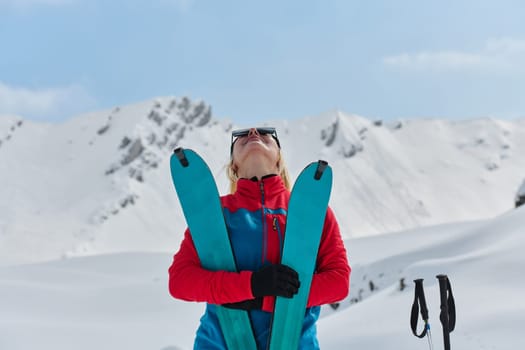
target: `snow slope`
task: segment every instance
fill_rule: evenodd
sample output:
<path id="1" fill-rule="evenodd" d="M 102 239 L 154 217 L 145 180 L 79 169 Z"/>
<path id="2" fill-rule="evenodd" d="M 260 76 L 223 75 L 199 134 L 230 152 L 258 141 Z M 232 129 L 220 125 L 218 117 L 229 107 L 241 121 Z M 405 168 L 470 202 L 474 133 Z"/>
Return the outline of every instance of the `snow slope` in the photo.
<path id="1" fill-rule="evenodd" d="M 185 224 L 169 175 L 169 156 L 175 146 L 195 148 L 208 162 L 223 194 L 228 190 L 224 168 L 227 164 L 231 129 L 237 127 L 227 120 L 213 117 L 210 107 L 201 101 L 192 101 L 187 98 L 166 97 L 79 116 L 60 124 L 34 123 L 15 116 L 0 118 L 0 181 L 3 185 L 0 198 L 0 266 L 37 262 L 70 257 L 119 252 L 173 252 L 178 246 Z M 525 120 L 506 121 L 489 118 L 458 122 L 435 119 L 383 122 L 335 111 L 292 121 L 281 120 L 267 123 L 278 127 L 284 154 L 293 179 L 307 163 L 320 159 L 328 160 L 334 169 L 334 191 L 330 202 L 339 220 L 345 239 L 450 222 L 491 218 L 512 208 L 516 191 L 525 176 Z"/>
<path id="2" fill-rule="evenodd" d="M 413 279 L 424 278 L 426 298 L 430 313 L 432 332 L 435 349 L 443 349 L 441 326 L 439 322 L 440 302 L 439 289 L 435 275 L 444 273 L 449 276 L 456 302 L 457 321 L 455 330 L 451 335 L 452 349 L 521 349 L 525 347 L 525 341 L 519 332 L 525 320 L 525 301 L 523 297 L 525 282 L 521 277 L 524 264 L 523 251 L 525 247 L 524 229 L 525 225 L 525 208 L 521 208 L 494 219 L 460 226 L 449 225 L 423 230 L 370 238 L 348 242 L 350 249 L 359 253 L 353 260 L 355 270 L 366 271 L 370 274 L 384 273 L 382 278 L 393 281 L 395 275 L 408 281 L 410 287 L 401 292 L 398 283 L 388 283 L 362 302 L 331 315 L 321 322 L 319 328 L 320 336 L 326 349 L 368 348 L 373 349 L 423 349 L 427 340 L 421 340 L 412 336 L 409 327 L 410 308 L 413 298 Z M 360 275 L 354 274 L 352 288 L 359 288 Z"/>
<path id="3" fill-rule="evenodd" d="M 223 194 L 227 189 L 225 171 L 232 128 L 245 126 L 214 118 L 206 103 L 185 98 L 167 97 L 80 116 L 61 124 L 32 123 L 16 116 L 0 117 L 0 181 L 3 185 L 0 198 L 0 350 L 119 349 L 189 350 L 204 305 L 173 300 L 167 292 L 167 271 L 186 225 L 170 181 L 168 163 L 172 149 L 178 146 L 195 148 L 208 161 Z M 340 223 L 353 269 L 350 296 L 335 309 L 324 306 L 318 330 L 322 349 L 426 349 L 426 341 L 413 337 L 408 326 L 414 278 L 424 278 L 435 349 L 440 349 L 439 298 L 435 275 L 445 273 L 451 278 L 457 307 L 457 327 L 451 337 L 453 349 L 515 349 L 525 347 L 518 328 L 525 322 L 524 282 L 520 277 L 523 264 L 525 208 L 512 209 L 515 194 L 525 175 L 525 120 L 505 121 L 490 118 L 457 122 L 436 119 L 381 122 L 336 111 L 295 121 L 268 121 L 278 129 L 284 154 L 293 178 L 307 163 L 321 158 L 329 161 L 334 170 L 334 190 L 330 201 Z"/>
<path id="4" fill-rule="evenodd" d="M 525 342 L 520 332 L 525 319 L 524 280 L 520 278 L 525 261 L 523 253 L 525 246 L 525 208 L 520 208 L 493 219 L 475 222 L 451 224 L 370 237 L 350 239 L 345 241 L 353 268 L 351 287 L 353 295 L 342 303 L 336 311 L 324 306 L 318 329 L 322 349 L 425 349 L 427 340 L 413 337 L 409 327 L 409 318 L 413 295 L 413 278 L 424 278 L 435 350 L 443 349 L 439 319 L 439 295 L 435 275 L 443 273 L 450 277 L 458 311 L 456 329 L 451 335 L 452 349 L 472 350 L 485 349 L 511 350 L 525 348 Z M 112 350 L 117 349 L 140 350 L 147 349 L 170 350 L 191 349 L 193 337 L 204 305 L 197 303 L 186 303 L 172 299 L 167 293 L 167 268 L 171 261 L 171 255 L 158 253 L 122 253 L 75 258 L 38 264 L 0 267 L 0 348 L 7 350 L 37 349 L 42 350 Z M 358 303 L 350 301 L 360 289 L 366 290 Z M 399 278 L 405 278 L 407 286 L 403 291 L 399 290 Z M 368 289 L 370 279 L 377 287 L 372 293 Z"/>

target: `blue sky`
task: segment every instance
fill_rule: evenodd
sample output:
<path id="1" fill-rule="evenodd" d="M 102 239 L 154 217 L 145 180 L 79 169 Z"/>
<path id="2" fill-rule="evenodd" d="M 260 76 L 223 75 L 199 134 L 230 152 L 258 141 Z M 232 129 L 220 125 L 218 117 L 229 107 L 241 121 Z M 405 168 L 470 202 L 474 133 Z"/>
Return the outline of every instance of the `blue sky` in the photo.
<path id="1" fill-rule="evenodd" d="M 433 117 L 464 119 L 487 116 L 510 118 L 525 116 L 525 2 L 518 0 L 365 1 L 337 0 L 242 1 L 218 0 L 115 0 L 0 0 L 0 115 L 15 114 L 36 120 L 59 121 L 80 113 L 143 101 L 158 96 L 187 96 L 212 104 L 214 116 L 244 123 L 284 118 L 291 119 L 314 115 L 336 109 L 374 119 Z"/>

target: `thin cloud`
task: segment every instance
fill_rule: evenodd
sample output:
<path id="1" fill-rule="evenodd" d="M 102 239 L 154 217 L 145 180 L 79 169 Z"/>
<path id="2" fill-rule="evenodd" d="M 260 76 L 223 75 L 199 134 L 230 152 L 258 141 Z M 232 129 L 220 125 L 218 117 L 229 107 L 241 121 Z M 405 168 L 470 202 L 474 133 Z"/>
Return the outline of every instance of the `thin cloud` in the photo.
<path id="1" fill-rule="evenodd" d="M 193 4 L 195 0 L 160 0 L 166 5 L 174 7 L 175 9 L 181 13 L 186 13 L 189 11 Z"/>
<path id="2" fill-rule="evenodd" d="M 68 4 L 74 2 L 74 0 L 0 0 L 0 4 L 3 5 L 21 6 L 42 5 L 57 5 Z"/>
<path id="3" fill-rule="evenodd" d="M 510 38 L 501 38 L 497 39 L 489 39 L 483 48 L 478 52 L 450 51 L 430 51 L 415 53 L 407 53 L 385 57 L 382 62 L 387 66 L 404 69 L 430 71 L 465 71 L 469 70 L 474 71 L 482 70 L 486 72 L 500 73 L 511 72 L 524 72 L 524 68 L 522 63 L 525 59 L 525 40 Z"/>
<path id="4" fill-rule="evenodd" d="M 26 10 L 38 6 L 59 6 L 68 5 L 74 3 L 79 0 L 0 0 L 0 7 L 4 7 L 11 8 L 17 10 Z"/>
<path id="5" fill-rule="evenodd" d="M 74 85 L 66 87 L 39 89 L 30 89 L 22 87 L 14 87 L 0 82 L 0 114 L 13 114 L 34 119 L 49 119 L 60 120 L 86 110 L 95 106 L 95 100 L 85 89 L 78 85 Z"/>

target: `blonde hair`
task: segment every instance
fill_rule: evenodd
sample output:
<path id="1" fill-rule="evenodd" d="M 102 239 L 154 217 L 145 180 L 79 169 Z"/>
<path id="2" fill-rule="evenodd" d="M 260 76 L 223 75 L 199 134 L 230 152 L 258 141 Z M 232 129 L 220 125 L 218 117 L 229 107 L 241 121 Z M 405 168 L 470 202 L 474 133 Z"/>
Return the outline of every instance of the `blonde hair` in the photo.
<path id="1" fill-rule="evenodd" d="M 280 149 L 279 152 L 279 157 L 277 163 L 277 167 L 279 172 L 278 174 L 281 178 L 285 186 L 289 190 L 291 190 L 291 184 L 289 174 L 285 163 L 282 157 Z M 237 182 L 239 179 L 238 175 L 234 167 L 234 161 L 232 157 L 226 169 L 228 178 L 230 182 L 230 193 L 232 194 L 236 192 L 237 186 Z"/>

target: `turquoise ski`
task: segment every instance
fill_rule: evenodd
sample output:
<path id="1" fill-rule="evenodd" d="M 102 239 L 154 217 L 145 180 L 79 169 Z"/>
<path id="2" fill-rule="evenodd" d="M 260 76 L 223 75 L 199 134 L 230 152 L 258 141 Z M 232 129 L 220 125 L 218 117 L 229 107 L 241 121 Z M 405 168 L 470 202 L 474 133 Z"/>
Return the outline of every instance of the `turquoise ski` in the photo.
<path id="1" fill-rule="evenodd" d="M 315 268 L 316 260 L 332 185 L 332 171 L 327 162 L 320 161 L 309 165 L 302 171 L 294 185 L 289 202 L 284 244 L 281 263 L 289 266 L 298 272 L 301 285 L 297 294 L 292 298 L 277 297 L 270 336 L 269 349 L 274 350 L 286 349 L 293 350 L 298 349 L 301 332 L 311 284 Z"/>
<path id="2" fill-rule="evenodd" d="M 237 270 L 224 218 L 219 195 L 213 175 L 204 160 L 195 152 L 189 149 L 176 148 L 170 160 L 171 176 L 198 254 L 203 267 L 210 270 L 225 270 L 233 272 Z M 256 350 L 257 346 L 254 337 L 249 316 L 247 311 L 225 308 L 217 305 L 217 313 L 221 327 L 228 349 L 235 349 Z"/>

